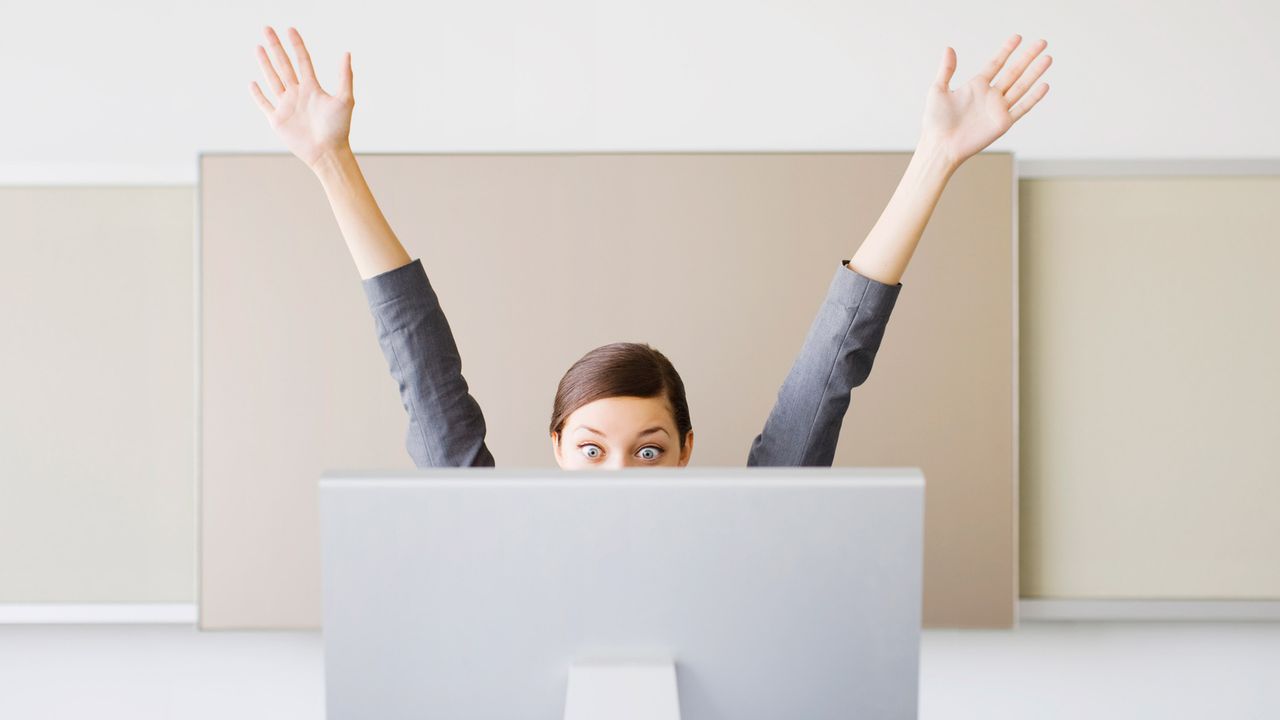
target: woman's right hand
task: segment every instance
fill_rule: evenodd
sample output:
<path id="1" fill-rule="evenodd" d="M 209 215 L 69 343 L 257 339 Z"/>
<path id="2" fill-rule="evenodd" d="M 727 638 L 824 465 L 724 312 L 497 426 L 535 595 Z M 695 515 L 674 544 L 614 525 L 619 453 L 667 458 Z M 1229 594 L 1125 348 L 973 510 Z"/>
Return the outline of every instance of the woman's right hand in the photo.
<path id="1" fill-rule="evenodd" d="M 338 91 L 332 95 L 323 90 L 317 81 L 311 59 L 300 35 L 295 28 L 289 28 L 289 36 L 298 65 L 297 74 L 277 34 L 270 26 L 264 29 L 268 47 L 257 46 L 256 52 L 266 83 L 276 97 L 273 105 L 256 82 L 251 82 L 250 91 L 269 123 L 291 152 L 315 171 L 320 162 L 338 152 L 349 150 L 348 138 L 353 107 L 351 53 L 344 54 Z"/>

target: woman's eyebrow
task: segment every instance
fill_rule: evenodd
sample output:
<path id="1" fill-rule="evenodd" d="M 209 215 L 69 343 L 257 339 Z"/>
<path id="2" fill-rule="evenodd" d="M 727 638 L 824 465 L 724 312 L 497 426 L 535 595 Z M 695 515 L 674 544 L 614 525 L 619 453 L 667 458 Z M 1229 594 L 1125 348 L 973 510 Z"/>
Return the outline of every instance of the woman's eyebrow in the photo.
<path id="1" fill-rule="evenodd" d="M 664 428 L 660 426 L 654 426 L 641 432 L 637 437 L 642 437 L 659 431 L 668 434 L 670 437 L 670 433 Z M 581 429 L 586 430 L 601 436 L 602 437 L 608 437 L 605 434 L 593 428 L 583 425 L 581 425 L 574 429 Z"/>

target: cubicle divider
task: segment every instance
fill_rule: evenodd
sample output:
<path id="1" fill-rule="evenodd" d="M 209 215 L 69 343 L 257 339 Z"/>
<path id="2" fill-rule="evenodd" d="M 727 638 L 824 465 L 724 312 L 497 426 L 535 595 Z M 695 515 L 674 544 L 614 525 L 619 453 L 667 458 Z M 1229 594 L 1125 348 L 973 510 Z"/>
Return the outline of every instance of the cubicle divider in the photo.
<path id="1" fill-rule="evenodd" d="M 0 443 L 0 622 L 192 621 L 195 601 L 194 364 L 195 334 L 193 284 L 194 187 L 43 187 L 0 187 Z"/>
<path id="2" fill-rule="evenodd" d="M 1021 423 L 1021 593 L 1035 618 L 1280 618 L 1280 413 L 1280 298 L 1275 279 L 1280 260 L 1280 162 L 1238 161 L 1037 162 L 1020 169 Z"/>
<path id="3" fill-rule="evenodd" d="M 455 334 L 466 378 L 486 415 L 489 445 L 501 467 L 555 467 L 546 427 L 557 381 L 573 361 L 595 346 L 623 340 L 649 343 L 669 356 L 686 382 L 696 439 L 694 466 L 742 466 L 834 275 L 874 224 L 907 165 L 908 153 L 387 154 L 362 156 L 362 165 L 393 227 L 414 258 L 421 258 Z M 200 182 L 202 291 L 201 626 L 207 628 L 308 627 L 320 622 L 316 482 L 325 468 L 406 468 L 404 411 L 380 350 L 358 277 L 317 181 L 288 155 L 205 155 Z M 994 152 L 972 159 L 952 179 L 910 267 L 870 379 L 853 392 L 835 464 L 921 467 L 928 483 L 925 620 L 930 626 L 1010 626 L 1016 597 L 1014 187 L 1013 156 Z"/>
<path id="4" fill-rule="evenodd" d="M 1275 262 L 1280 165 L 1258 161 L 1033 161 L 1019 164 L 1018 206 L 996 207 L 1011 156 L 983 153 L 954 177 L 916 254 L 871 377 L 853 393 L 836 464 L 920 466 L 929 482 L 924 609 L 928 626 L 999 626 L 1010 622 L 1019 575 L 1024 617 L 1280 618 L 1280 525 L 1273 523 L 1277 386 Z M 199 558 L 206 627 L 313 627 L 319 619 L 314 483 L 324 467 L 407 468 L 404 413 L 378 348 L 358 278 L 314 179 L 288 156 L 206 156 L 202 187 L 0 187 L 6 309 L 0 471 L 0 621 L 186 620 L 195 603 L 195 468 L 203 475 Z M 490 441 L 502 467 L 552 465 L 544 423 L 559 373 L 589 347 L 622 338 L 649 341 L 671 356 L 687 380 L 698 439 L 692 464 L 741 466 L 839 259 L 848 257 L 876 218 L 906 162 L 906 154 L 730 154 L 367 156 L 363 160 L 397 231 L 431 274 L 459 340 L 468 377 L 490 423 Z M 1020 311 L 1018 384 L 997 379 L 1005 292 L 1012 312 L 1015 257 Z M 997 472 L 1005 401 L 1021 432 L 1019 486 Z M 193 196 L 202 201 L 204 246 L 192 252 Z M 197 335 L 193 294 L 204 300 L 205 334 Z M 191 343 L 208 374 L 197 395 Z M 1019 218 L 1019 249 L 1000 243 L 1010 236 L 1009 214 Z"/>

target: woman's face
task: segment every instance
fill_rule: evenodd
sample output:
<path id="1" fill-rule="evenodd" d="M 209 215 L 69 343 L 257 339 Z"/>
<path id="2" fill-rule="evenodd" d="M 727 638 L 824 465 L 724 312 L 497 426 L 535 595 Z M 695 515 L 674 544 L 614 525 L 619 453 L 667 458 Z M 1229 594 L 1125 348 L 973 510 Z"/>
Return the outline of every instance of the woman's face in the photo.
<path id="1" fill-rule="evenodd" d="M 570 414 L 563 427 L 563 436 L 559 438 L 553 432 L 551 437 L 556 459 L 561 469 L 613 469 L 658 466 L 682 467 L 688 464 L 694 442 L 692 429 L 687 433 L 683 453 L 680 448 L 672 409 L 665 396 L 651 398 L 631 397 L 604 398 L 584 405 Z"/>

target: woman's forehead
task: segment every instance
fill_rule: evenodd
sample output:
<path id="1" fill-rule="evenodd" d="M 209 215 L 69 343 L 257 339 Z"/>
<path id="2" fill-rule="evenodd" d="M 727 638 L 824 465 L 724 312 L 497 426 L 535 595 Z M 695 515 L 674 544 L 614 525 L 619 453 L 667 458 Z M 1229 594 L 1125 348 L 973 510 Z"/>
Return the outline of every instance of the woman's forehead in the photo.
<path id="1" fill-rule="evenodd" d="M 606 434 L 617 432 L 633 433 L 655 426 L 670 427 L 672 420 L 672 411 L 669 403 L 665 397 L 654 397 L 648 398 L 625 396 L 603 398 L 584 405 L 573 412 L 568 419 L 567 425 L 572 432 L 584 424 Z"/>

